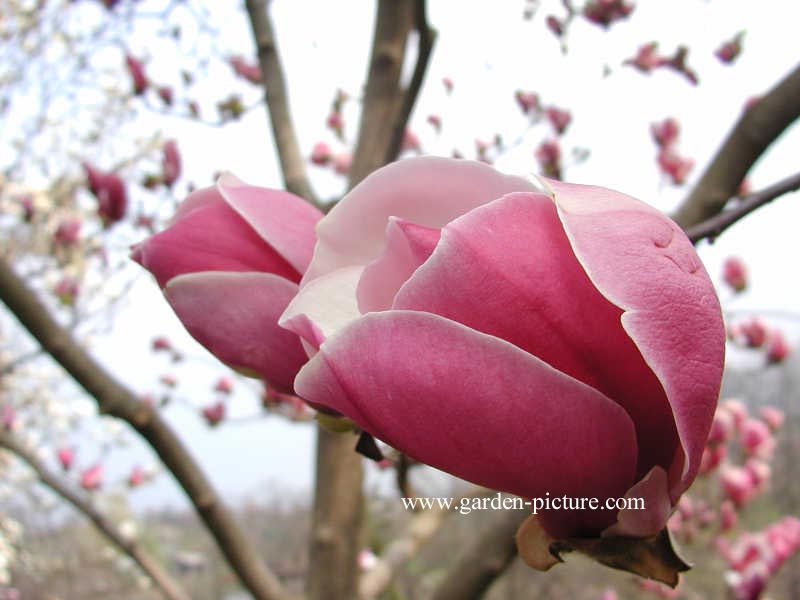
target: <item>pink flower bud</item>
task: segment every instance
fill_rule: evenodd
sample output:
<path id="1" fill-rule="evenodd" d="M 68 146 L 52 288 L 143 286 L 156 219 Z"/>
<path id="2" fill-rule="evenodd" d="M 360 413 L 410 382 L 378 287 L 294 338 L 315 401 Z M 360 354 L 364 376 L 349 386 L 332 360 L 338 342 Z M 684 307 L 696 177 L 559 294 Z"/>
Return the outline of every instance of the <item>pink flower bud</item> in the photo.
<path id="1" fill-rule="evenodd" d="M 260 84 L 262 81 L 262 73 L 259 65 L 254 63 L 249 62 L 241 56 L 236 55 L 229 58 L 229 63 L 233 69 L 236 75 L 244 79 L 253 84 Z"/>
<path id="2" fill-rule="evenodd" d="M 171 106 L 173 103 L 173 91 L 171 87 L 167 86 L 159 86 L 157 92 L 159 97 L 167 106 Z"/>
<path id="3" fill-rule="evenodd" d="M 686 178 L 694 165 L 694 159 L 680 157 L 672 148 L 662 148 L 659 152 L 657 158 L 657 163 L 661 171 L 671 179 L 673 184 L 678 185 L 685 183 Z"/>
<path id="4" fill-rule="evenodd" d="M 747 418 L 742 424 L 740 431 L 740 441 L 745 451 L 749 454 L 754 454 L 758 452 L 759 448 L 770 440 L 772 436 L 768 427 L 763 421 L 753 418 Z"/>
<path id="5" fill-rule="evenodd" d="M 56 243 L 67 246 L 75 245 L 79 239 L 82 225 L 82 221 L 77 218 L 68 218 L 59 222 L 53 238 Z"/>
<path id="6" fill-rule="evenodd" d="M 449 94 L 452 93 L 454 86 L 452 79 L 449 77 L 443 77 L 442 82 L 446 92 Z"/>
<path id="7" fill-rule="evenodd" d="M 759 348 L 763 346 L 767 340 L 769 332 L 765 323 L 761 319 L 753 318 L 738 325 L 738 333 L 747 347 L 752 348 Z"/>
<path id="8" fill-rule="evenodd" d="M 318 142 L 313 146 L 310 159 L 313 164 L 320 166 L 326 165 L 330 162 L 332 155 L 330 147 L 325 142 Z"/>
<path id="9" fill-rule="evenodd" d="M 548 15 L 546 18 L 546 26 L 555 36 L 560 38 L 564 32 L 564 24 L 557 18 L 553 15 Z"/>
<path id="10" fill-rule="evenodd" d="M 219 401 L 208 406 L 202 409 L 202 414 L 208 425 L 213 427 L 218 425 L 225 417 L 226 409 L 224 402 Z"/>
<path id="11" fill-rule="evenodd" d="M 545 110 L 545 116 L 556 132 L 559 135 L 563 134 L 570 123 L 572 118 L 570 112 L 556 107 L 550 107 Z"/>
<path id="12" fill-rule="evenodd" d="M 223 376 L 218 379 L 214 387 L 214 391 L 225 394 L 230 394 L 233 389 L 233 382 L 231 378 Z"/>
<path id="13" fill-rule="evenodd" d="M 141 466 L 137 465 L 132 470 L 128 477 L 127 481 L 128 487 L 133 488 L 137 487 L 145 482 L 147 478 L 145 471 Z"/>
<path id="14" fill-rule="evenodd" d="M 658 147 L 662 149 L 673 145 L 677 140 L 680 129 L 677 119 L 669 117 L 660 122 L 651 124 L 651 134 Z"/>
<path id="15" fill-rule="evenodd" d="M 623 64 L 632 66 L 641 72 L 648 73 L 652 70 L 662 65 L 665 60 L 657 54 L 658 45 L 657 42 L 652 42 L 642 46 L 637 50 L 637 54 L 632 58 L 625 60 Z"/>
<path id="16" fill-rule="evenodd" d="M 774 330 L 769 334 L 769 340 L 767 344 L 767 359 L 769 363 L 774 364 L 783 362 L 791 352 L 791 348 L 783 335 L 780 331 Z"/>
<path id="17" fill-rule="evenodd" d="M 441 117 L 436 114 L 430 114 L 426 120 L 435 130 L 438 134 L 441 130 L 442 124 Z"/>
<path id="18" fill-rule="evenodd" d="M 332 165 L 335 172 L 340 175 L 347 175 L 350 171 L 352 164 L 352 154 L 348 152 L 343 153 L 333 156 Z"/>
<path id="19" fill-rule="evenodd" d="M 740 54 L 742 49 L 742 40 L 744 36 L 744 32 L 740 31 L 730 40 L 723 43 L 714 53 L 717 58 L 722 62 L 726 64 L 732 64 Z"/>
<path id="20" fill-rule="evenodd" d="M 520 90 L 515 91 L 515 100 L 524 114 L 529 114 L 532 112 L 536 112 L 540 110 L 540 100 L 538 95 L 534 92 L 528 92 Z"/>
<path id="21" fill-rule="evenodd" d="M 727 399 L 721 403 L 721 409 L 726 411 L 733 417 L 734 427 L 735 430 L 739 431 L 749 414 L 747 406 L 739 400 L 735 399 Z"/>
<path id="22" fill-rule="evenodd" d="M 341 112 L 337 111 L 332 111 L 328 116 L 326 122 L 327 127 L 333 131 L 339 136 L 341 136 L 343 131 L 344 124 L 344 120 Z"/>
<path id="23" fill-rule="evenodd" d="M 732 501 L 736 507 L 742 507 L 751 499 L 755 491 L 755 487 L 752 476 L 746 469 L 730 465 L 724 465 L 719 472 L 719 480 L 722 490 L 726 497 Z"/>
<path id="24" fill-rule="evenodd" d="M 152 340 L 151 344 L 153 351 L 168 351 L 172 349 L 172 345 L 168 338 L 164 336 L 157 336 Z"/>
<path id="25" fill-rule="evenodd" d="M 145 92 L 149 84 L 146 76 L 144 72 L 144 68 L 141 62 L 130 55 L 127 55 L 125 59 L 126 66 L 132 81 L 135 95 L 140 95 Z"/>
<path id="26" fill-rule="evenodd" d="M 748 279 L 748 273 L 747 268 L 743 261 L 738 257 L 733 256 L 727 258 L 723 264 L 723 270 L 722 277 L 726 284 L 731 287 L 734 291 L 739 292 L 743 291 L 747 287 Z"/>
<path id="27" fill-rule="evenodd" d="M 771 476 L 771 468 L 767 463 L 761 460 L 750 458 L 745 463 L 744 468 L 748 474 L 756 491 L 761 490 L 765 487 Z"/>
<path id="28" fill-rule="evenodd" d="M 80 291 L 80 282 L 73 277 L 69 276 L 64 276 L 55 284 L 53 291 L 61 303 L 67 306 L 72 306 L 74 303 Z"/>
<path id="29" fill-rule="evenodd" d="M 719 515 L 720 519 L 720 530 L 724 532 L 730 530 L 736 526 L 738 519 L 738 515 L 735 506 L 731 500 L 724 500 L 720 505 Z"/>
<path id="30" fill-rule="evenodd" d="M 98 214 L 106 228 L 121 220 L 125 217 L 128 202 L 125 187 L 120 177 L 114 173 L 98 171 L 88 163 L 84 163 L 89 188 L 98 201 Z"/>
<path id="31" fill-rule="evenodd" d="M 779 409 L 771 406 L 764 406 L 759 409 L 759 413 L 764 422 L 768 425 L 773 432 L 774 432 L 781 428 L 785 420 L 785 413 Z"/>
<path id="32" fill-rule="evenodd" d="M 401 144 L 400 153 L 410 151 L 419 153 L 421 150 L 421 145 L 418 137 L 411 129 L 405 128 Z"/>
<path id="33" fill-rule="evenodd" d="M 177 386 L 178 380 L 174 375 L 166 373 L 167 374 L 162 374 L 159 378 L 159 382 L 166 387 L 173 388 Z"/>
<path id="34" fill-rule="evenodd" d="M 560 179 L 561 175 L 561 167 L 560 163 L 561 153 L 560 145 L 556 139 L 550 139 L 542 142 L 535 151 L 534 155 L 539 164 L 542 171 L 546 176 Z"/>
<path id="35" fill-rule="evenodd" d="M 162 162 L 162 181 L 170 188 L 180 176 L 181 172 L 181 157 L 175 140 L 169 140 L 164 144 Z"/>
<path id="36" fill-rule="evenodd" d="M 82 488 L 88 491 L 93 491 L 98 489 L 101 487 L 103 478 L 103 469 L 102 464 L 99 463 L 83 471 L 80 475 L 80 484 Z"/>
<path id="37" fill-rule="evenodd" d="M 718 444 L 726 442 L 729 440 L 735 428 L 734 416 L 726 409 L 719 407 L 715 413 L 707 443 L 712 444 Z"/>
<path id="38" fill-rule="evenodd" d="M 703 475 L 711 472 L 719 466 L 726 457 L 728 452 L 726 445 L 713 445 L 711 446 L 706 446 L 703 452 L 698 473 Z"/>
<path id="39" fill-rule="evenodd" d="M 71 448 L 67 447 L 62 447 L 57 450 L 56 455 L 59 462 L 63 470 L 65 471 L 69 471 L 74 461 L 74 452 Z"/>
<path id="40" fill-rule="evenodd" d="M 626 18 L 632 11 L 634 6 L 625 2 L 624 0 L 590 0 L 584 5 L 583 12 L 583 16 L 591 22 L 607 28 L 616 21 Z"/>

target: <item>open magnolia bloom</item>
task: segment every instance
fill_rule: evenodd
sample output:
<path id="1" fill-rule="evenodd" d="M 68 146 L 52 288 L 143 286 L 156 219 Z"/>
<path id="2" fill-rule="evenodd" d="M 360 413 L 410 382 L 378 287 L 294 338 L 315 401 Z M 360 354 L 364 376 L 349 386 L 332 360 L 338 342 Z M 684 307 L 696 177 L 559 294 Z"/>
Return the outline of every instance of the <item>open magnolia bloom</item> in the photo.
<path id="1" fill-rule="evenodd" d="M 625 497 L 644 499 L 645 510 L 549 510 L 538 515 L 544 539 L 615 537 L 651 538 L 661 532 L 674 506 L 696 475 L 719 393 L 725 338 L 720 308 L 711 282 L 687 237 L 673 221 L 640 201 L 608 189 L 544 180 L 545 192 L 523 179 L 504 175 L 477 162 L 426 157 L 397 162 L 375 172 L 349 193 L 317 226 L 318 243 L 298 293 L 281 317 L 281 325 L 302 337 L 311 358 L 295 380 L 296 393 L 316 407 L 348 417 L 362 429 L 416 459 L 470 481 L 527 498 L 560 497 L 610 499 Z"/>

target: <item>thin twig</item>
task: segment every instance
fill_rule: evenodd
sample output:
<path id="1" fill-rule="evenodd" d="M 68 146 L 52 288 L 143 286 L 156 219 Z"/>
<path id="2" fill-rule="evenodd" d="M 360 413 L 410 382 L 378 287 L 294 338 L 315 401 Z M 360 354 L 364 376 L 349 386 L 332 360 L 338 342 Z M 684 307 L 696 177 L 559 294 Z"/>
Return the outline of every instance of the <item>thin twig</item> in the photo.
<path id="1" fill-rule="evenodd" d="M 281 599 L 288 597 L 276 576 L 263 563 L 253 545 L 180 438 L 156 409 L 142 401 L 131 391 L 119 382 L 75 341 L 67 330 L 56 321 L 35 293 L 22 278 L 17 275 L 5 259 L 0 258 L 0 299 L 41 346 L 80 385 L 96 400 L 99 412 L 125 420 L 148 442 L 184 490 L 230 565 L 245 587 L 259 600 Z"/>
<path id="2" fill-rule="evenodd" d="M 291 192 L 300 196 L 321 209 L 322 205 L 314 191 L 307 176 L 305 161 L 300 151 L 296 133 L 290 113 L 282 62 L 279 56 L 272 25 L 265 0 L 246 0 L 246 8 L 256 46 L 265 92 L 265 102 L 280 163 L 286 189 Z"/>
<path id="3" fill-rule="evenodd" d="M 782 180 L 762 190 L 743 196 L 735 206 L 686 229 L 687 236 L 694 244 L 707 237 L 712 241 L 729 227 L 747 215 L 775 199 L 783 195 L 800 189 L 800 172 Z"/>
<path id="4" fill-rule="evenodd" d="M 386 163 L 394 161 L 399 155 L 403 139 L 411 113 L 416 103 L 425 75 L 437 33 L 427 23 L 426 0 L 416 0 L 414 9 L 415 13 L 415 27 L 418 34 L 417 55 L 414 72 L 408 86 L 404 92 L 401 106 L 387 150 L 385 158 Z"/>
<path id="5" fill-rule="evenodd" d="M 7 449 L 31 467 L 36 473 L 41 482 L 87 517 L 109 541 L 136 563 L 168 600 L 188 600 L 188 596 L 160 565 L 146 552 L 136 540 L 122 534 L 114 524 L 92 504 L 91 500 L 69 487 L 66 482 L 52 472 L 36 457 L 35 453 L 27 448 L 7 432 L 0 430 L 0 447 Z"/>

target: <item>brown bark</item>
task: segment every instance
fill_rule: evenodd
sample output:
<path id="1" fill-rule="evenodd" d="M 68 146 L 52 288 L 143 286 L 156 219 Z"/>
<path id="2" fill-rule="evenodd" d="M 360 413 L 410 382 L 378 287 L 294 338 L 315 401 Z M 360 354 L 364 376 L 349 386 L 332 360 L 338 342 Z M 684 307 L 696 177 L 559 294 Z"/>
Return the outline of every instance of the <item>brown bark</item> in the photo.
<path id="1" fill-rule="evenodd" d="M 751 167 L 774 140 L 792 123 L 800 116 L 800 66 L 798 66 L 740 117 L 698 182 L 674 215 L 675 221 L 685 229 L 711 217 L 720 212 L 731 197 L 735 196 L 740 184 Z"/>
<path id="2" fill-rule="evenodd" d="M 272 599 L 285 598 L 286 594 L 276 576 L 263 564 L 250 541 L 181 440 L 156 410 L 139 400 L 135 394 L 121 384 L 102 366 L 75 342 L 67 330 L 56 322 L 35 294 L 4 260 L 0 258 L 0 298 L 25 328 L 66 372 L 95 399 L 100 413 L 116 417 L 129 423 L 151 446 L 184 490 L 230 565 L 245 587 L 258 599 Z"/>
<path id="3" fill-rule="evenodd" d="M 0 431 L 0 446 L 7 449 L 30 466 L 36 473 L 40 481 L 90 520 L 105 537 L 122 552 L 132 559 L 152 581 L 156 589 L 160 590 L 164 597 L 169 600 L 188 600 L 189 598 L 181 588 L 157 562 L 140 546 L 136 540 L 125 537 L 114 524 L 92 504 L 90 500 L 69 487 L 62 479 L 53 473 L 36 457 L 35 453 L 27 449 L 8 433 Z"/>

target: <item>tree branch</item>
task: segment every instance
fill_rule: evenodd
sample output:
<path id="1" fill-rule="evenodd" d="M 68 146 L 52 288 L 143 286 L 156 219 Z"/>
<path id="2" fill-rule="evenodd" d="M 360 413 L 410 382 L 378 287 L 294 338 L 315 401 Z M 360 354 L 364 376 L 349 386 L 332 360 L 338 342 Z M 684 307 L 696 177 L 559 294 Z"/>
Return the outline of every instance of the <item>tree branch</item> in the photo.
<path id="1" fill-rule="evenodd" d="M 517 555 L 515 536 L 517 529 L 530 514 L 529 510 L 516 510 L 500 511 L 500 515 L 482 531 L 471 546 L 448 572 L 447 576 L 434 593 L 432 600 L 461 600 L 465 598 L 480 598 L 494 581 L 503 573 Z"/>
<path id="2" fill-rule="evenodd" d="M 674 218 L 679 225 L 686 229 L 720 212 L 730 198 L 734 196 L 745 175 L 765 150 L 788 126 L 800 116 L 800 65 L 742 115 L 693 190 L 678 209 Z"/>
<path id="3" fill-rule="evenodd" d="M 300 151 L 295 130 L 289 109 L 283 66 L 278 53 L 274 32 L 267 9 L 265 0 L 246 0 L 245 3 L 257 51 L 265 93 L 265 102 L 278 155 L 285 186 L 287 190 L 304 198 L 322 210 L 321 202 L 314 191 L 307 176 L 304 159 Z"/>
<path id="4" fill-rule="evenodd" d="M 149 443 L 184 490 L 232 568 L 236 572 L 244 586 L 259 600 L 279 599 L 287 597 L 279 581 L 260 560 L 251 543 L 178 436 L 154 408 L 140 401 L 136 395 L 120 383 L 73 340 L 68 331 L 57 323 L 36 295 L 12 269 L 5 259 L 0 258 L 0 298 L 19 321 L 50 355 L 96 400 L 99 412 L 125 420 Z"/>
<path id="5" fill-rule="evenodd" d="M 91 520 L 103 535 L 121 551 L 131 557 L 168 600 L 188 600 L 189 598 L 178 585 L 135 540 L 124 536 L 109 519 L 95 508 L 89 499 L 83 497 L 69 487 L 37 458 L 33 452 L 26 448 L 10 434 L 0 430 L 0 447 L 7 449 L 29 465 L 36 473 L 41 482 Z"/>
<path id="6" fill-rule="evenodd" d="M 707 219 L 706 220 L 686 229 L 687 236 L 695 244 L 705 238 L 713 239 L 719 236 L 722 232 L 745 216 L 782 195 L 800 189 L 800 172 L 782 180 L 760 191 L 746 195 L 733 207 Z"/>
<path id="7" fill-rule="evenodd" d="M 400 84 L 400 78 L 405 55 L 407 37 L 415 24 L 415 0 L 380 0 L 378 4 L 375 29 L 358 135 L 350 177 L 350 188 L 355 185 L 371 172 L 386 164 L 390 141 L 397 128 L 403 94 Z"/>
<path id="8" fill-rule="evenodd" d="M 414 9 L 415 15 L 415 28 L 418 34 L 417 57 L 414 72 L 408 87 L 404 92 L 401 106 L 387 150 L 385 158 L 386 163 L 394 161 L 399 155 L 405 131 L 412 111 L 414 107 L 425 76 L 430 57 L 436 37 L 436 31 L 429 26 L 427 21 L 425 0 L 416 0 Z"/>

